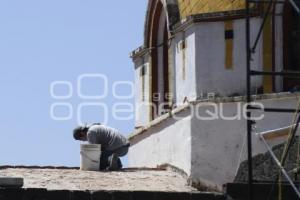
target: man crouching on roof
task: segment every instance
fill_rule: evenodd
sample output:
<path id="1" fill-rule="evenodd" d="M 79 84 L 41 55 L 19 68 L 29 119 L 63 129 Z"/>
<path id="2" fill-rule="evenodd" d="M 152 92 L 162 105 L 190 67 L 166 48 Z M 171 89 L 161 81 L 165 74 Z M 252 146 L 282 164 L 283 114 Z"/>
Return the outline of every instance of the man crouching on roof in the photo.
<path id="1" fill-rule="evenodd" d="M 118 170 L 122 168 L 122 164 L 120 158 L 118 158 L 127 155 L 130 144 L 125 136 L 124 136 L 117 130 L 113 128 L 99 124 L 93 124 L 85 126 L 79 126 L 73 130 L 73 136 L 75 140 L 87 141 L 91 144 L 100 144 L 102 153 L 101 152 L 100 165 L 100 170 L 105 170 L 114 171 Z"/>

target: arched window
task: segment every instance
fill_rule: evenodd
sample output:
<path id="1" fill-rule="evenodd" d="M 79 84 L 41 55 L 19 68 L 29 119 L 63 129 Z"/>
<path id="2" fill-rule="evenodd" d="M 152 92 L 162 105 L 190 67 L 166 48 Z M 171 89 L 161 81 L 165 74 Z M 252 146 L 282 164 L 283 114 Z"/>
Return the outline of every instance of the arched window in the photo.
<path id="1" fill-rule="evenodd" d="M 169 84 L 169 38 L 167 18 L 167 14 L 161 1 L 162 0 L 152 0 L 150 10 L 148 14 L 148 21 L 146 29 L 146 47 L 150 48 L 151 64 L 151 100 L 153 104 L 152 109 L 152 120 L 164 113 L 166 109 L 168 109 L 170 93 Z"/>

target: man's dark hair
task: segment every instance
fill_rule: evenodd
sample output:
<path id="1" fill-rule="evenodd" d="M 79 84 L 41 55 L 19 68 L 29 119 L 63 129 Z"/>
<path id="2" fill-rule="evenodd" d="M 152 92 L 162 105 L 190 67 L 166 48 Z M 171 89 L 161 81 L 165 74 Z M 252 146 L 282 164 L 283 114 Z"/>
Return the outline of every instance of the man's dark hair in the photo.
<path id="1" fill-rule="evenodd" d="M 80 140 L 81 138 L 81 133 L 84 132 L 85 132 L 89 129 L 87 127 L 79 126 L 80 127 L 76 127 L 73 131 L 73 136 L 75 140 Z"/>

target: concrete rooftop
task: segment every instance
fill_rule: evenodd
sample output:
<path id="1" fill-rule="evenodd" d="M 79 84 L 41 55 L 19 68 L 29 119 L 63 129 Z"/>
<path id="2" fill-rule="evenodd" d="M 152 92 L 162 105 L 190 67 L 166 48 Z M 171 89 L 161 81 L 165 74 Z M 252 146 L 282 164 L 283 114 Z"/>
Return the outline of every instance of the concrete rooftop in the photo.
<path id="1" fill-rule="evenodd" d="M 92 191 L 96 191 L 100 190 L 105 191 L 155 191 L 170 192 L 174 191 L 179 192 L 192 192 L 197 190 L 187 185 L 187 180 L 181 175 L 170 170 L 156 169 L 129 169 L 118 172 L 92 172 L 82 171 L 75 169 L 61 169 L 39 168 L 11 168 L 9 167 L 0 169 L 0 177 L 20 177 L 24 178 L 24 188 L 41 188 L 49 190 L 76 190 L 83 191 L 87 190 Z"/>

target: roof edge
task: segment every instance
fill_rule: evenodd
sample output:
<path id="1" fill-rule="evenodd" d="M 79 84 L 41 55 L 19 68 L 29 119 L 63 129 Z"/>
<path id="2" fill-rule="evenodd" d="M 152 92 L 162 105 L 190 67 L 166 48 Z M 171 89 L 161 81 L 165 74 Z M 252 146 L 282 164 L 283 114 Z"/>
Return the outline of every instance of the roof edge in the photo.
<path id="1" fill-rule="evenodd" d="M 152 128 L 160 124 L 169 119 L 174 115 L 178 114 L 188 109 L 190 109 L 191 106 L 196 105 L 202 103 L 229 103 L 242 102 L 246 102 L 247 100 L 247 96 L 238 96 L 234 97 L 219 97 L 212 100 L 199 100 L 188 102 L 179 107 L 176 108 L 172 110 L 168 113 L 152 121 L 147 125 L 143 127 L 137 129 L 130 135 L 129 135 L 128 139 L 131 140 L 140 135 L 141 135 Z M 256 95 L 252 95 L 251 99 L 256 100 L 264 100 L 279 99 L 284 98 L 299 97 L 300 99 L 300 93 L 281 92 L 283 93 L 275 93 Z"/>
<path id="2" fill-rule="evenodd" d="M 191 15 L 186 18 L 185 18 L 178 23 L 174 24 L 173 29 L 172 27 L 173 34 L 175 34 L 181 31 L 182 31 L 191 25 L 196 23 L 203 22 L 214 22 L 232 20 L 241 19 L 245 18 L 246 14 L 246 10 L 245 9 L 241 9 L 239 10 L 225 11 L 209 13 L 204 13 Z M 256 8 L 252 8 L 251 11 L 251 17 L 256 17 L 260 15 L 260 11 Z"/>

